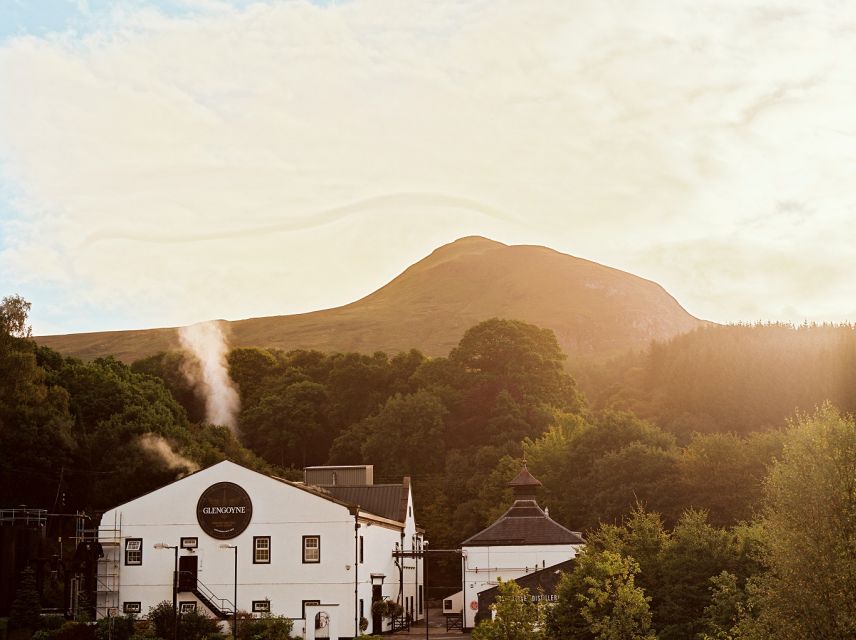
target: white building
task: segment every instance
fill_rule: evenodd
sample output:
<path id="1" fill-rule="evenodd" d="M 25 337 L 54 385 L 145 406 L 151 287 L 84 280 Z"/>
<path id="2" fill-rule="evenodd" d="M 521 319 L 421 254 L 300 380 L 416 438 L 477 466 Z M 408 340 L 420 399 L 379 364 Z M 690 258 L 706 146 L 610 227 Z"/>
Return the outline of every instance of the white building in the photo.
<path id="1" fill-rule="evenodd" d="M 106 556 L 100 561 L 96 610 L 103 616 L 111 609 L 145 615 L 150 607 L 173 598 L 173 569 L 178 566 L 176 593 L 179 611 L 196 610 L 228 621 L 236 601 L 238 611 L 267 612 L 293 618 L 295 632 L 309 639 L 317 637 L 352 637 L 359 634 L 360 618 L 367 619 L 366 634 L 389 629 L 389 621 L 372 618 L 371 601 L 386 598 L 398 601 L 414 621 L 423 616 L 422 560 L 403 555 L 421 547 L 423 534 L 415 525 L 412 494 L 408 477 L 399 485 L 374 485 L 371 467 L 310 468 L 304 472 L 313 485 L 276 479 L 225 460 L 104 513 L 98 535 Z"/>
<path id="2" fill-rule="evenodd" d="M 481 618 L 490 616 L 490 611 L 479 611 L 479 593 L 497 586 L 500 578 L 504 580 L 513 579 L 563 563 L 575 557 L 584 544 L 581 534 L 570 530 L 555 522 L 536 503 L 536 492 L 542 483 L 532 476 L 524 464 L 523 470 L 509 484 L 514 490 L 515 502 L 497 521 L 462 543 L 463 562 L 463 590 L 446 598 L 450 609 L 457 603 L 463 604 L 463 628 L 475 627 L 477 614 Z M 447 610 L 444 601 L 444 613 L 453 613 Z"/>

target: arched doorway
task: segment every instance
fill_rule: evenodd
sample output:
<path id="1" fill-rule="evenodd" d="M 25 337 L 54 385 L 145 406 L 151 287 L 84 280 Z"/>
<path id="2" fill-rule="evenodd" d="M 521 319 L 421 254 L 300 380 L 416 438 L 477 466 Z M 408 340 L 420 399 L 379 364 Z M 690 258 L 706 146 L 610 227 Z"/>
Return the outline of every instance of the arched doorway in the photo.
<path id="1" fill-rule="evenodd" d="M 320 611 L 315 616 L 315 638 L 330 638 L 330 621 L 329 616 L 325 611 Z"/>

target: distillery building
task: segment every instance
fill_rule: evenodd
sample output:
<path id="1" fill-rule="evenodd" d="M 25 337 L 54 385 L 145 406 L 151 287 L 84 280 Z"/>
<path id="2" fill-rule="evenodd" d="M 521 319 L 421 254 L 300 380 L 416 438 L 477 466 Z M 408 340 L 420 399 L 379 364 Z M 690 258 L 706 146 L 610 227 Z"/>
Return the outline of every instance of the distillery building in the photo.
<path id="1" fill-rule="evenodd" d="M 517 579 L 537 573 L 536 579 L 556 575 L 556 571 L 563 571 L 585 544 L 580 533 L 570 530 L 551 519 L 548 513 L 538 505 L 536 498 L 541 482 L 531 475 L 525 464 L 520 472 L 509 484 L 514 494 L 514 501 L 510 508 L 491 525 L 462 542 L 463 569 L 462 590 L 444 599 L 444 613 L 461 616 L 464 629 L 474 627 L 478 621 L 491 615 L 489 605 L 494 599 L 484 592 L 494 594 L 499 580 Z"/>
<path id="2" fill-rule="evenodd" d="M 373 484 L 372 466 L 326 467 L 307 468 L 302 484 L 262 474 L 226 460 L 117 507 L 103 514 L 98 536 L 104 555 L 99 564 L 97 607 L 99 616 L 117 612 L 145 614 L 162 601 L 175 601 L 180 613 L 193 610 L 230 621 L 235 610 L 293 618 L 295 633 L 309 640 L 319 637 L 346 638 L 388 630 L 392 621 L 372 615 L 372 602 L 385 599 L 400 603 L 405 618 L 415 621 L 423 617 L 424 605 L 423 572 L 418 552 L 422 547 L 423 533 L 415 524 L 412 493 L 408 477 L 400 484 Z"/>

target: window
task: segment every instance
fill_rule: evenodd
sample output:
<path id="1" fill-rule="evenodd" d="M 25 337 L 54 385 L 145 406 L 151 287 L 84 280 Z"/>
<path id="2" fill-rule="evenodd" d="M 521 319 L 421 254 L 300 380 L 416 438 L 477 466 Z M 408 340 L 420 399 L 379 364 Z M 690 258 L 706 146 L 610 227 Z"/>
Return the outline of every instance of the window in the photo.
<path id="1" fill-rule="evenodd" d="M 360 535 L 359 542 L 359 563 L 363 564 L 364 560 L 364 537 Z"/>
<path id="2" fill-rule="evenodd" d="M 128 538 L 125 542 L 125 565 L 142 565 L 142 539 L 138 538 Z"/>
<path id="3" fill-rule="evenodd" d="M 307 605 L 318 605 L 320 604 L 320 600 L 303 600 L 302 603 L 302 617 L 305 621 L 306 617 L 306 609 L 305 609 Z"/>
<path id="4" fill-rule="evenodd" d="M 253 546 L 254 550 L 253 561 L 254 564 L 269 564 L 271 561 L 271 538 L 268 536 L 254 536 L 253 541 Z"/>
<path id="5" fill-rule="evenodd" d="M 303 536 L 303 563 L 320 563 L 320 536 Z"/>
<path id="6" fill-rule="evenodd" d="M 365 617 L 364 612 L 364 601 L 361 597 L 359 600 L 359 615 L 360 619 L 364 618 Z"/>
<path id="7" fill-rule="evenodd" d="M 194 601 L 181 601 L 179 604 L 179 614 L 185 614 L 195 612 L 197 608 L 197 603 Z"/>
<path id="8" fill-rule="evenodd" d="M 266 600 L 252 600 L 252 612 L 257 613 L 270 613 L 271 609 L 270 604 L 270 600 L 264 599 Z"/>
<path id="9" fill-rule="evenodd" d="M 451 611 L 453 607 L 453 601 L 450 599 L 445 599 L 443 602 L 443 607 L 444 611 Z"/>
<path id="10" fill-rule="evenodd" d="M 180 547 L 183 549 L 194 549 L 198 548 L 198 537 L 181 537 L 180 542 Z"/>
<path id="11" fill-rule="evenodd" d="M 417 596 L 418 604 L 418 610 L 419 614 L 423 614 L 423 585 L 419 585 L 418 588 L 418 598 Z"/>
<path id="12" fill-rule="evenodd" d="M 123 613 L 130 614 L 141 613 L 141 602 L 138 601 L 134 602 L 123 602 Z"/>

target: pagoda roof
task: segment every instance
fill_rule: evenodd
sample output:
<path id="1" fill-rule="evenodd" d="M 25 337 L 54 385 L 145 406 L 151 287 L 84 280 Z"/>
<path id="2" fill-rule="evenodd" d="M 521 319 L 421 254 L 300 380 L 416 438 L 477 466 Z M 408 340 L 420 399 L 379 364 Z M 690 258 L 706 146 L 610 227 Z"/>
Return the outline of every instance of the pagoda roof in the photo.
<path id="1" fill-rule="evenodd" d="M 518 499 L 499 519 L 483 530 L 463 542 L 461 546 L 504 546 L 578 544 L 584 544 L 584 540 L 580 532 L 571 531 L 553 520 L 539 507 L 535 500 L 525 499 Z"/>

